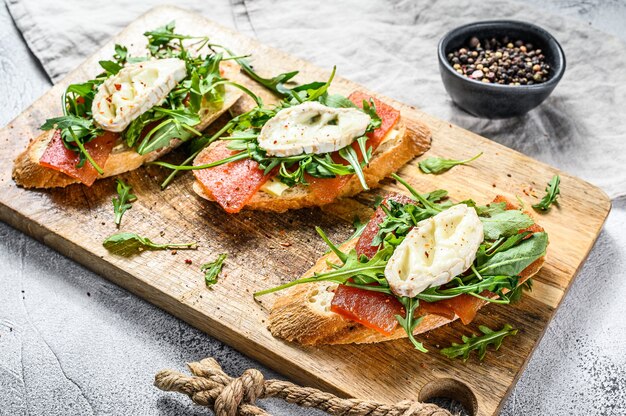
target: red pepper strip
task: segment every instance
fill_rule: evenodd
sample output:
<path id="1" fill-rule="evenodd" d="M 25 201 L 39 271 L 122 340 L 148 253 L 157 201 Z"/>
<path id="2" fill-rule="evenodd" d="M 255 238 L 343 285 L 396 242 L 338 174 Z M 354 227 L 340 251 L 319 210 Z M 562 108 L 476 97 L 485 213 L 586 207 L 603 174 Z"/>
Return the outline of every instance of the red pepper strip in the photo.
<path id="1" fill-rule="evenodd" d="M 264 175 L 257 162 L 250 159 L 244 159 L 210 168 L 192 171 L 206 193 L 229 213 L 238 213 L 247 204 L 263 185 L 273 174 Z M 226 142 L 219 142 L 211 151 L 204 153 L 193 162 L 195 166 L 211 163 L 231 156 L 238 152 L 229 150 Z"/>
<path id="2" fill-rule="evenodd" d="M 60 130 L 56 130 L 51 140 L 39 161 L 40 165 L 63 173 L 78 180 L 85 185 L 90 186 L 95 182 L 99 174 L 89 161 L 85 161 L 84 165 L 80 168 L 76 167 L 80 159 L 79 154 L 65 147 L 61 137 Z M 85 149 L 100 168 L 104 168 L 106 162 L 118 137 L 118 134 L 105 131 L 103 134 L 84 144 Z"/>
<path id="3" fill-rule="evenodd" d="M 363 99 L 367 101 L 371 98 L 375 104 L 377 113 L 381 120 L 381 126 L 377 129 L 368 134 L 368 139 L 365 147 L 374 150 L 378 147 L 388 132 L 393 128 L 400 118 L 400 112 L 392 107 L 373 97 L 359 91 L 354 91 L 348 98 L 356 105 L 362 108 L 363 104 Z M 314 194 L 316 198 L 324 203 L 329 203 L 336 199 L 345 185 L 352 177 L 352 175 L 337 176 L 333 178 L 315 178 L 307 175 L 306 179 L 310 184 L 310 191 Z M 347 164 L 348 163 L 335 152 L 332 159 L 337 163 Z M 357 142 L 353 142 L 352 146 L 355 150 L 360 160 L 362 160 L 362 155 Z"/>

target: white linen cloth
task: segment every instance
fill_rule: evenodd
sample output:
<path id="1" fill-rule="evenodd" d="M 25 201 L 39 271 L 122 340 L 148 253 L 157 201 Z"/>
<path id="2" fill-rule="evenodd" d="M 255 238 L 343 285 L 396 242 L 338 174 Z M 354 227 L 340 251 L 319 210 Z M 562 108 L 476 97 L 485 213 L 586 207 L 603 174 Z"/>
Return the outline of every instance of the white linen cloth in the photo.
<path id="1" fill-rule="evenodd" d="M 497 0 L 482 2 L 466 0 L 410 1 L 338 1 L 300 0 L 296 2 L 281 2 L 277 0 L 246 0 L 218 1 L 186 0 L 177 4 L 198 12 L 225 25 L 233 27 L 264 42 L 328 68 L 336 64 L 341 75 L 442 118 L 581 177 L 601 187 L 613 198 L 626 195 L 626 130 L 623 125 L 626 114 L 626 45 L 617 39 L 578 22 L 554 16 L 520 2 Z M 538 24 L 552 33 L 564 47 L 567 63 L 565 75 L 553 93 L 541 106 L 522 117 L 496 121 L 473 117 L 452 104 L 440 79 L 436 54 L 437 41 L 449 30 L 464 23 L 497 18 L 524 20 Z M 53 81 L 59 80 L 99 46 L 138 16 L 160 1 L 115 0 L 88 3 L 83 0 L 8 0 L 9 10 L 31 49 Z"/>

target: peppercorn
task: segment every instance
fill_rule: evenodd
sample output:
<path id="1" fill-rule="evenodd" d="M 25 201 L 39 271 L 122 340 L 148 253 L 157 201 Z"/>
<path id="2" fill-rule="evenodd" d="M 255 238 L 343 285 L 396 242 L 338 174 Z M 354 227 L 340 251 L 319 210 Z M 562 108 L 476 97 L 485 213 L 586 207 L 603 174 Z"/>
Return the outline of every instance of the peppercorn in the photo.
<path id="1" fill-rule="evenodd" d="M 535 49 L 534 45 L 520 39 L 512 40 L 506 36 L 499 38 L 494 37 L 481 39 L 475 36 L 470 38 L 467 44 L 447 54 L 448 61 L 458 73 L 475 80 L 487 83 L 495 83 L 503 85 L 531 85 L 544 82 L 549 79 L 550 67 L 546 62 L 541 49 Z"/>

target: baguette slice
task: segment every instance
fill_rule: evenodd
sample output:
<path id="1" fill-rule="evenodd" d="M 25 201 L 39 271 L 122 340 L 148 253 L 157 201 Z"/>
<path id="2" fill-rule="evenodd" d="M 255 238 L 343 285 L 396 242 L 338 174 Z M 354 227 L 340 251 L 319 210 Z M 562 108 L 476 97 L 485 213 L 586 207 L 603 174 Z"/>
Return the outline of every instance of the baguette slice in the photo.
<path id="1" fill-rule="evenodd" d="M 271 307 L 268 327 L 271 333 L 276 337 L 305 345 L 343 344 L 358 343 L 374 343 L 407 337 L 406 331 L 399 327 L 388 337 L 378 332 L 330 311 L 330 307 L 337 285 L 331 282 L 315 282 L 295 286 L 287 290 L 277 298 Z M 458 319 L 458 315 L 451 319 L 428 313 L 416 328 L 413 334 L 419 334 L 429 331 Z M 330 270 L 327 260 L 333 263 L 339 263 L 338 258 L 332 253 L 319 259 L 315 265 L 305 273 L 304 277 L 311 276 L 315 273 Z M 521 274 L 520 284 L 535 275 L 542 267 L 546 257 L 542 257 L 527 267 Z M 357 239 L 353 239 L 341 246 L 341 250 L 345 252 L 351 249 L 356 245 Z M 489 302 L 484 301 L 481 308 Z"/>
<path id="2" fill-rule="evenodd" d="M 30 142 L 26 150 L 19 155 L 14 162 L 12 177 L 17 184 L 26 188 L 48 188 L 63 187 L 76 183 L 80 183 L 80 181 L 61 172 L 39 165 L 40 160 L 54 134 L 54 130 L 46 131 Z M 99 176 L 98 179 L 114 176 L 122 173 L 134 170 L 146 163 L 154 161 L 183 143 L 179 140 L 172 140 L 169 146 L 140 156 L 134 149 L 127 147 L 120 136 L 117 141 L 103 168 L 104 174 Z M 217 110 L 207 108 L 201 116 L 201 123 L 194 128 L 199 131 L 203 130 L 235 104 L 242 94 L 240 90 L 226 85 L 223 105 Z M 225 78 L 235 77 L 239 72 L 239 66 L 229 61 L 220 63 Z"/>
<path id="3" fill-rule="evenodd" d="M 374 153 L 369 164 L 363 170 L 366 181 L 370 188 L 378 187 L 380 182 L 386 177 L 395 172 L 415 157 L 424 153 L 430 148 L 431 137 L 428 128 L 421 123 L 410 120 L 401 119 L 395 129 L 397 133 L 393 139 L 384 140 Z M 322 205 L 325 204 L 312 194 L 306 186 L 298 185 L 283 192 L 280 198 L 261 191 L 257 192 L 245 208 L 252 210 L 270 211 L 281 213 L 289 210 Z M 363 191 L 357 176 L 353 176 L 343 189 L 338 198 L 351 197 Z M 212 201 L 211 197 L 204 191 L 200 183 L 196 180 L 193 186 L 194 191 L 203 198 Z M 197 156 L 201 159 L 204 152 L 210 152 L 215 143 Z"/>

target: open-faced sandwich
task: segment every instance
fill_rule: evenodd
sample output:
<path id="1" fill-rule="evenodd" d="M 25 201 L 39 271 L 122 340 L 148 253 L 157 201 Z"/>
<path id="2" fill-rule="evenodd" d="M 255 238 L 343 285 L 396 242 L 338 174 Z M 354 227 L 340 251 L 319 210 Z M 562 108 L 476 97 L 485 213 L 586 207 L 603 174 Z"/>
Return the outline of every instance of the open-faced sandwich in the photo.
<path id="1" fill-rule="evenodd" d="M 208 38 L 185 36 L 174 33 L 174 23 L 146 33 L 147 43 L 146 55 L 131 56 L 127 48 L 116 44 L 113 60 L 99 62 L 104 71 L 95 78 L 80 84 L 69 85 L 62 97 L 62 116 L 47 120 L 42 127 L 43 133 L 29 143 L 28 147 L 15 161 L 13 178 L 19 185 L 29 188 L 43 188 L 62 187 L 79 182 L 89 186 L 97 179 L 111 176 L 130 171 L 158 158 L 180 144 L 200 136 L 200 132 L 236 102 L 242 93 L 225 80 L 239 71 L 239 66 L 206 48 Z"/>
<path id="2" fill-rule="evenodd" d="M 198 152 L 192 166 L 180 167 L 168 166 L 193 171 L 196 179 L 194 189 L 200 196 L 216 202 L 230 213 L 236 213 L 245 208 L 279 212 L 311 206 L 320 206 L 376 186 L 383 178 L 396 171 L 416 156 L 429 149 L 430 135 L 423 125 L 401 119 L 400 110 L 357 90 L 348 96 L 327 93 L 334 75 L 334 70 L 327 82 L 316 82 L 281 91 L 285 98 L 276 106 L 269 108 L 260 103 L 254 108 L 236 117 L 210 141 L 210 145 Z"/>
<path id="3" fill-rule="evenodd" d="M 321 258 L 302 278 L 278 287 L 258 292 L 257 296 L 289 288 L 271 306 L 269 329 L 273 335 L 291 341 L 309 345 L 379 342 L 408 336 L 417 349 L 426 350 L 414 335 L 428 331 L 457 319 L 468 325 L 479 309 L 490 302 L 507 303 L 518 297 L 524 285 L 543 265 L 549 237 L 530 215 L 498 195 L 489 205 L 479 206 L 470 200 L 454 204 L 446 198 L 447 192 L 440 190 L 421 195 L 400 178 L 393 176 L 410 190 L 411 196 L 392 194 L 385 198 L 359 236 L 336 248 L 321 230 L 317 230 L 333 252 Z"/>

